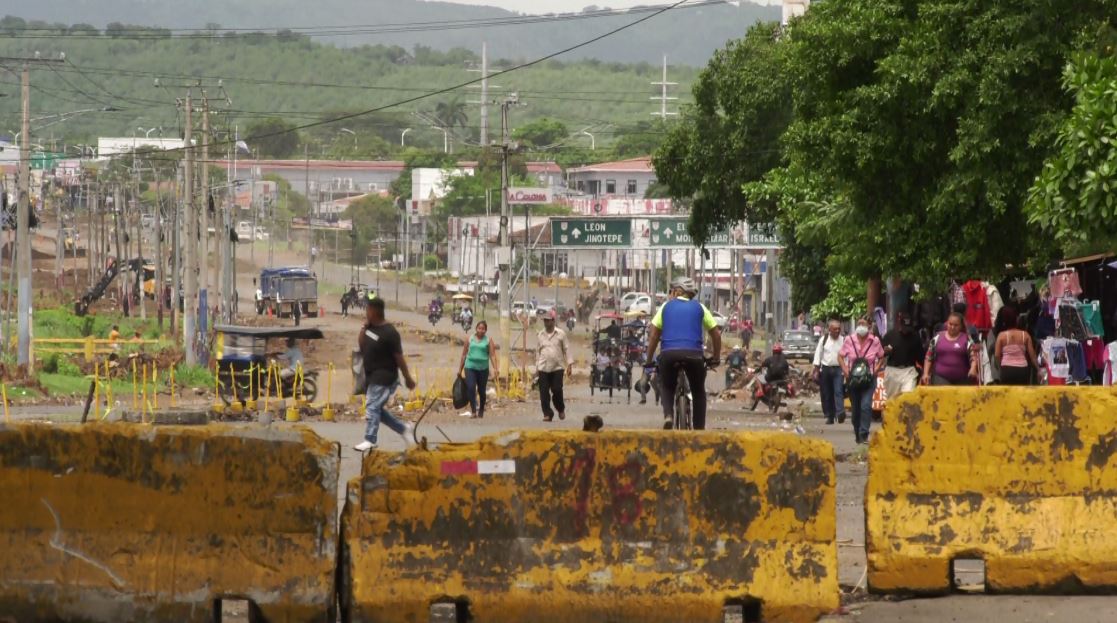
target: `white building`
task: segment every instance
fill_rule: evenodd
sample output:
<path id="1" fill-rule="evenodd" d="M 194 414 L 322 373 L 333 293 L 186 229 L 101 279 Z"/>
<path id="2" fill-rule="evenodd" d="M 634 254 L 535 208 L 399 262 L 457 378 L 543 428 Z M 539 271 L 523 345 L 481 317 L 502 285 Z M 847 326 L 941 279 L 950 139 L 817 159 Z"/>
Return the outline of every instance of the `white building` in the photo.
<path id="1" fill-rule="evenodd" d="M 570 190 L 595 198 L 643 198 L 649 187 L 656 183 L 656 173 L 649 156 L 602 163 L 568 169 L 567 175 L 567 185 Z"/>
<path id="2" fill-rule="evenodd" d="M 185 145 L 185 140 L 177 138 L 147 138 L 146 137 L 130 137 L 108 138 L 104 137 L 98 138 L 97 154 L 98 158 L 108 158 L 118 155 L 134 153 L 137 149 L 150 148 L 159 150 L 182 149 Z"/>
<path id="3" fill-rule="evenodd" d="M 810 4 L 810 0 L 783 0 L 782 5 L 782 18 L 781 23 L 786 26 L 792 18 L 800 17 L 805 14 Z"/>

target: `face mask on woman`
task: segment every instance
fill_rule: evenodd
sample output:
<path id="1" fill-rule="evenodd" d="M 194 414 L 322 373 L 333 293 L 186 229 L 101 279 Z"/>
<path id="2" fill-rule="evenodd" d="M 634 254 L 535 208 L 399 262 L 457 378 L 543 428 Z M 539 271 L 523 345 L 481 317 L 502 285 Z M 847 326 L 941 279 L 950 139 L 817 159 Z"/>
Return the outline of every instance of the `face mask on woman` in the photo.
<path id="1" fill-rule="evenodd" d="M 860 337 L 864 337 L 868 335 L 869 331 L 868 327 L 863 325 L 859 325 L 856 329 L 856 334 Z"/>

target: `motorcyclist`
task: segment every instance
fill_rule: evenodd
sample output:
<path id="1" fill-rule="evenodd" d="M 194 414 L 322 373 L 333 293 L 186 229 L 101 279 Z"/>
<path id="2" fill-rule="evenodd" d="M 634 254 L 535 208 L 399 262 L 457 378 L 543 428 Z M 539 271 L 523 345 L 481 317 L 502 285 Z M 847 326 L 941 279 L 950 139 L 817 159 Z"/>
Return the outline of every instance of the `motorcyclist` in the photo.
<path id="1" fill-rule="evenodd" d="M 790 372 L 790 364 L 783 353 L 782 345 L 779 343 L 775 343 L 772 349 L 772 355 L 765 359 L 761 364 L 761 368 L 766 370 L 765 376 L 767 384 L 785 383 Z"/>
<path id="2" fill-rule="evenodd" d="M 473 313 L 470 307 L 466 306 L 462 311 L 461 316 L 461 322 L 469 326 L 472 326 L 473 320 Z"/>
<path id="3" fill-rule="evenodd" d="M 725 386 L 728 388 L 731 382 L 732 373 L 739 373 L 745 370 L 746 366 L 746 359 L 740 345 L 734 345 L 726 360 L 727 367 L 725 375 Z"/>

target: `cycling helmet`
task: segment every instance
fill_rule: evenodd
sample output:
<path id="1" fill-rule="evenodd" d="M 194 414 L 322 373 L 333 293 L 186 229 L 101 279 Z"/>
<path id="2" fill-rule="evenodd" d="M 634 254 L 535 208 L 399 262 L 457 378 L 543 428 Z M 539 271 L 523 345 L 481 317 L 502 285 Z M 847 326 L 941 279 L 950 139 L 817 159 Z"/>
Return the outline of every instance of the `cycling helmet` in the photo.
<path id="1" fill-rule="evenodd" d="M 671 285 L 672 290 L 679 289 L 692 294 L 697 292 L 697 287 L 693 279 L 683 276 L 672 280 Z"/>

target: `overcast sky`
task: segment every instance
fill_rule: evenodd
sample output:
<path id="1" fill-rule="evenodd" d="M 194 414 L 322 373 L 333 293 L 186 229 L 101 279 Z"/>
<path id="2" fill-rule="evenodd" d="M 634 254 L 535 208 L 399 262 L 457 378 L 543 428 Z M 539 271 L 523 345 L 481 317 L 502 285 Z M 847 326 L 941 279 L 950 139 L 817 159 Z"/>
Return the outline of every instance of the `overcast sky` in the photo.
<path id="1" fill-rule="evenodd" d="M 617 9 L 641 5 L 645 6 L 650 5 L 666 4 L 668 0 L 601 0 L 597 1 L 589 0 L 447 0 L 454 3 L 492 6 L 525 13 L 578 12 L 586 7 L 593 5 Z M 757 4 L 781 4 L 781 0 L 751 0 Z"/>

